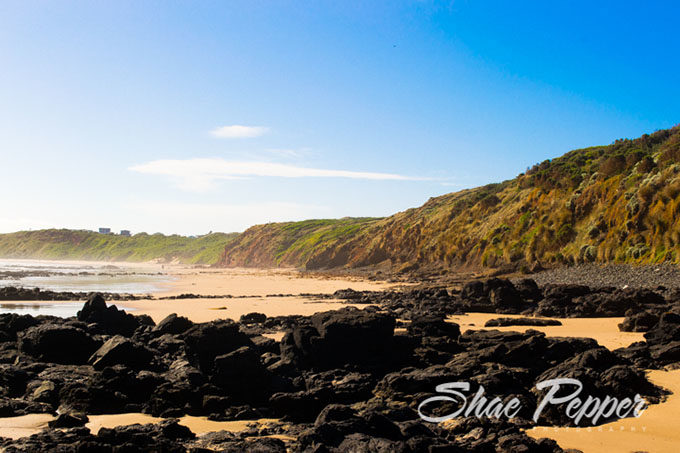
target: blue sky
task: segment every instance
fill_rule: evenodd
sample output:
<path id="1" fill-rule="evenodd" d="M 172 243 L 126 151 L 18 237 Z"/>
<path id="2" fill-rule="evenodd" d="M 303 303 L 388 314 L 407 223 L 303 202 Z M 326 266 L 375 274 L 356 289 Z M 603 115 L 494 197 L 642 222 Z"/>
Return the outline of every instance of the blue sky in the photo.
<path id="1" fill-rule="evenodd" d="M 4 193 L 0 232 L 49 227 L 94 228 L 101 226 L 151 232 L 199 234 L 211 231 L 241 231 L 255 223 L 325 217 L 388 215 L 423 203 L 431 196 L 511 178 L 533 164 L 575 148 L 610 142 L 678 124 L 680 99 L 677 20 L 680 8 L 676 2 L 593 2 L 377 1 L 363 2 L 187 1 L 45 2 L 5 0 L 0 3 L 0 189 Z"/>

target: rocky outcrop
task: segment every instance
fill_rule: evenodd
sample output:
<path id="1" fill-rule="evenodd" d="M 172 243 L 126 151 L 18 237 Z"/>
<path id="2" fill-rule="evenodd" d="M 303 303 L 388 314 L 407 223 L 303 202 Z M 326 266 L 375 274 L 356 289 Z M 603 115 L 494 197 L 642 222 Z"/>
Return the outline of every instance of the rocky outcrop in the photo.
<path id="1" fill-rule="evenodd" d="M 225 246 L 217 265 L 229 267 L 292 267 L 313 269 L 378 267 L 396 274 L 440 275 L 443 271 L 460 268 L 495 268 L 507 271 L 528 271 L 539 269 L 546 264 L 554 266 L 579 263 L 643 262 L 653 264 L 664 261 L 676 264 L 680 261 L 675 236 L 680 226 L 680 217 L 673 214 L 675 197 L 668 195 L 668 187 L 676 187 L 679 180 L 676 167 L 680 148 L 680 125 L 631 140 L 621 140 L 606 146 L 576 150 L 534 166 L 514 179 L 431 198 L 421 206 L 400 212 L 386 218 L 344 218 L 254 225 Z M 512 303 L 512 297 L 505 288 L 498 288 L 500 303 Z"/>
<path id="2" fill-rule="evenodd" d="M 175 335 L 180 334 L 191 328 L 194 324 L 190 320 L 183 316 L 179 316 L 175 313 L 169 315 L 158 323 L 153 329 L 154 332 L 158 332 L 164 334 L 170 334 Z"/>
<path id="3" fill-rule="evenodd" d="M 497 318 L 488 320 L 485 324 L 485 327 L 497 327 L 520 326 L 559 326 L 563 324 L 559 320 L 538 318 L 528 318 L 525 317 L 521 318 Z"/>
<path id="4" fill-rule="evenodd" d="M 393 346 L 393 335 L 395 324 L 394 317 L 384 314 L 347 308 L 339 311 L 319 313 L 312 316 L 310 322 L 296 327 L 281 340 L 281 360 L 305 368 L 331 368 L 350 363 L 361 364 L 372 363 L 377 364 L 389 357 Z M 376 362 L 376 357 L 381 360 Z"/>
<path id="5" fill-rule="evenodd" d="M 52 428 L 28 439 L 0 441 L 7 451 L 197 451 L 209 446 L 228 451 L 406 451 L 529 451 L 562 452 L 553 441 L 529 439 L 522 430 L 534 425 L 530 418 L 542 394 L 533 387 L 538 381 L 555 377 L 576 377 L 584 383 L 584 394 L 629 397 L 636 392 L 655 403 L 665 393 L 648 382 L 642 370 L 680 362 L 680 317 L 672 308 L 674 303 L 649 293 L 569 286 L 538 289 L 528 280 L 516 283 L 495 278 L 466 286 L 460 293 L 442 288 L 383 293 L 344 292 L 352 300 L 371 301 L 361 310 L 349 307 L 308 316 L 272 317 L 246 316 L 243 323 L 226 320 L 198 323 L 171 315 L 157 325 L 110 307 L 93 296 L 76 319 L 0 316 L 0 415 L 12 416 L 35 412 L 60 412 Z M 462 332 L 457 324 L 447 321 L 447 316 L 473 306 L 500 313 L 516 311 L 533 315 L 547 299 L 558 300 L 557 311 L 570 316 L 642 307 L 659 318 L 645 333 L 646 341 L 610 353 L 593 339 L 553 338 L 534 330 L 519 332 L 484 330 Z M 482 386 L 487 394 L 518 397 L 524 407 L 515 420 L 460 417 L 446 428 L 419 419 L 418 404 L 434 394 L 437 384 L 457 381 L 469 382 L 473 391 Z M 188 413 L 220 420 L 284 419 L 276 428 L 249 428 L 240 434 L 218 433 L 198 438 L 175 422 L 102 430 L 95 436 L 82 426 L 85 414 L 140 412 L 171 419 Z M 545 410 L 538 423 L 564 425 L 573 423 L 562 410 Z M 261 335 L 269 329 L 287 330 L 280 343 Z M 514 318 L 511 323 L 535 323 L 537 318 Z M 113 319 L 123 320 L 125 329 L 111 325 Z M 625 302 L 609 303 L 610 298 L 624 296 Z M 284 441 L 265 436 L 282 434 Z"/>
<path id="6" fill-rule="evenodd" d="M 253 345 L 246 335 L 240 331 L 238 324 L 230 320 L 220 320 L 196 325 L 184 332 L 181 337 L 188 347 L 188 353 L 193 364 L 197 366 L 205 373 L 211 373 L 214 366 L 214 361 L 217 356 L 230 353 L 240 347 Z"/>
<path id="7" fill-rule="evenodd" d="M 83 307 L 77 314 L 78 320 L 88 324 L 94 324 L 96 332 L 111 335 L 121 335 L 129 338 L 143 322 L 148 323 L 147 318 L 138 318 L 119 309 L 114 305 L 107 306 L 105 299 L 99 294 L 95 294 L 90 297 Z"/>
<path id="8" fill-rule="evenodd" d="M 88 363 L 92 365 L 95 370 L 99 370 L 116 365 L 122 365 L 128 368 L 135 369 L 151 369 L 154 356 L 153 352 L 141 344 L 121 336 L 115 336 L 106 342 L 89 358 Z"/>
<path id="9" fill-rule="evenodd" d="M 31 327 L 21 332 L 18 336 L 18 348 L 19 352 L 29 355 L 40 361 L 64 364 L 84 364 L 92 353 L 96 350 L 100 343 L 94 339 L 82 329 L 67 325 L 42 324 L 37 326 Z"/>

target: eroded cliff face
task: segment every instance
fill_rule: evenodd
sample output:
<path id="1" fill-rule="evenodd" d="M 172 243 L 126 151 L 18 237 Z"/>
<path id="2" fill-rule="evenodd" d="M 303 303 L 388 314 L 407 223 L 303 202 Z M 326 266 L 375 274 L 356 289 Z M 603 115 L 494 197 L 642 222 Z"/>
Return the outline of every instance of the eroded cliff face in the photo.
<path id="1" fill-rule="evenodd" d="M 631 140 L 618 140 L 612 144 L 572 151 L 558 158 L 538 164 L 512 180 L 432 198 L 422 206 L 381 219 L 365 218 L 278 223 L 254 226 L 227 245 L 217 265 L 256 267 L 288 266 L 314 269 L 369 266 L 383 263 L 395 270 L 410 270 L 425 266 L 448 268 L 463 265 L 490 267 L 509 265 L 517 267 L 568 262 L 623 262 L 640 263 L 680 261 L 680 126 Z"/>

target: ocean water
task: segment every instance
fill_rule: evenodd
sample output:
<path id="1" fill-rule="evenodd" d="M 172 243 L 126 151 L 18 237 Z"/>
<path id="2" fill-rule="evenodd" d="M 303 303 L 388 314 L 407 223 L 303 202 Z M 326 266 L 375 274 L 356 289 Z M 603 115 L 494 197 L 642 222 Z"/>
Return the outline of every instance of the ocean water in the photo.
<path id="1" fill-rule="evenodd" d="M 28 288 L 39 288 L 43 290 L 81 292 L 102 292 L 144 294 L 152 293 L 162 290 L 162 283 L 173 280 L 159 265 L 112 264 L 96 262 L 85 262 L 0 259 L 0 287 L 14 286 Z"/>
<path id="2" fill-rule="evenodd" d="M 21 303 L 0 303 L 0 314 L 5 313 L 16 313 L 20 315 L 28 314 L 34 316 L 44 315 L 62 317 L 66 318 L 76 316 L 77 312 L 82 308 L 84 302 L 56 302 L 52 303 L 48 302 L 34 303 L 29 302 Z M 117 303 L 116 305 L 119 309 L 123 309 L 128 312 L 135 310 Z"/>

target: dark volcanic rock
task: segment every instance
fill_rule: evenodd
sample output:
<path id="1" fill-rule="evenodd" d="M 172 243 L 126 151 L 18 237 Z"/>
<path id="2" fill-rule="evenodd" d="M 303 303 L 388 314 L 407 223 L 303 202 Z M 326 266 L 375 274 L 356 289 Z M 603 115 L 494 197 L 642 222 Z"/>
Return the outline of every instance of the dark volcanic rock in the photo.
<path id="1" fill-rule="evenodd" d="M 253 312 L 251 313 L 245 314 L 241 316 L 239 322 L 243 324 L 256 324 L 263 323 L 267 320 L 267 316 L 262 313 Z"/>
<path id="2" fill-rule="evenodd" d="M 629 288 L 624 289 L 602 288 L 593 289 L 582 285 L 548 285 L 544 291 L 545 297 L 539 304 L 534 314 L 541 316 L 576 317 L 614 317 L 623 316 L 629 311 L 638 312 L 651 307 L 657 309 L 666 303 L 662 295 L 649 289 Z"/>
<path id="3" fill-rule="evenodd" d="M 93 366 L 95 370 L 100 370 L 106 367 L 117 365 L 124 365 L 131 368 L 138 369 L 149 369 L 155 354 L 143 345 L 128 339 L 121 336 L 115 336 L 102 345 L 89 359 L 89 363 Z"/>
<path id="4" fill-rule="evenodd" d="M 261 364 L 259 356 L 252 347 L 244 346 L 227 354 L 215 357 L 212 382 L 228 391 L 236 400 L 252 404 L 269 398 L 268 383 L 269 375 L 267 369 Z"/>
<path id="5" fill-rule="evenodd" d="M 8 364 L 0 364 L 0 395 L 6 397 L 12 397 L 21 396 L 25 392 L 29 377 L 27 372 L 17 366 Z"/>
<path id="6" fill-rule="evenodd" d="M 91 323 L 96 324 L 97 328 L 103 333 L 110 335 L 122 335 L 127 337 L 131 336 L 140 324 L 139 320 L 131 314 L 127 314 L 124 310 L 119 310 L 115 305 L 107 306 L 104 297 L 98 293 L 89 298 L 77 315 L 78 320 L 89 324 Z"/>
<path id="7" fill-rule="evenodd" d="M 662 315 L 659 321 L 653 329 L 644 334 L 644 336 L 648 343 L 655 346 L 669 343 L 675 341 L 680 341 L 680 317 L 678 314 L 669 312 Z"/>
<path id="8" fill-rule="evenodd" d="M 331 403 L 350 404 L 368 399 L 371 397 L 376 381 L 374 377 L 368 373 L 347 372 L 339 369 L 315 373 L 304 373 L 305 389 L 297 392 L 277 393 L 272 396 L 270 401 L 276 414 L 293 420 L 304 421 L 312 421 L 324 407 Z"/>
<path id="9" fill-rule="evenodd" d="M 393 452 L 562 452 L 553 441 L 530 439 L 522 430 L 533 425 L 530 419 L 541 395 L 532 391 L 537 381 L 557 377 L 576 377 L 584 383 L 584 395 L 628 397 L 638 393 L 653 403 L 663 394 L 646 380 L 642 367 L 655 367 L 680 361 L 680 319 L 671 302 L 661 302 L 656 292 L 554 285 L 542 291 L 530 280 L 491 279 L 467 284 L 460 293 L 440 287 L 386 292 L 343 292 L 343 297 L 369 304 L 362 311 L 351 307 L 307 316 L 266 317 L 255 312 L 244 316 L 241 323 L 225 320 L 196 324 L 172 314 L 153 328 L 148 321 L 107 306 L 100 297 L 92 297 L 79 313 L 80 321 L 43 317 L 0 316 L 0 415 L 11 416 L 34 412 L 62 412 L 53 426 L 81 425 L 84 421 L 74 414 L 141 412 L 165 418 L 191 414 L 218 420 L 246 420 L 281 417 L 286 421 L 274 427 L 251 425 L 241 433 L 219 433 L 199 439 L 174 421 L 101 430 L 96 437 L 82 427 L 50 429 L 28 439 L 1 441 L 7 451 L 120 452 L 202 452 L 211 447 L 224 451 Z M 565 316 L 588 316 L 625 311 L 633 330 L 648 326 L 644 341 L 612 353 L 589 338 L 551 338 L 538 331 L 470 330 L 462 334 L 458 325 L 446 321 L 446 315 L 473 308 L 489 312 L 533 314 L 542 310 Z M 470 398 L 481 385 L 488 395 L 519 398 L 523 408 L 516 419 L 461 418 L 446 428 L 420 420 L 417 410 L 421 401 L 435 394 L 436 385 L 448 382 L 470 382 Z M 546 320 L 500 318 L 491 325 L 546 325 Z M 562 410 L 546 410 L 540 423 L 569 424 Z M 58 363 L 89 342 L 91 349 L 72 364 Z M 262 336 L 266 331 L 287 330 L 280 343 Z M 296 439 L 283 441 L 264 436 L 284 434 Z M 451 402 L 427 410 L 448 411 Z M 66 349 L 59 355 L 50 337 Z"/>
<path id="10" fill-rule="evenodd" d="M 21 332 L 18 339 L 18 347 L 20 352 L 30 355 L 41 361 L 63 364 L 79 364 L 86 363 L 91 354 L 99 347 L 100 343 L 95 340 L 82 330 L 71 326 L 63 325 L 44 324 L 37 326 L 31 327 Z"/>
<path id="11" fill-rule="evenodd" d="M 603 398 L 608 395 L 621 398 L 625 395 L 632 398 L 633 394 L 647 395 L 648 400 L 657 401 L 663 393 L 646 379 L 644 371 L 634 369 L 616 355 L 605 348 L 599 347 L 586 351 L 560 363 L 544 372 L 538 377 L 537 381 L 559 378 L 571 378 L 579 380 L 583 386 L 585 394 L 596 397 Z M 553 406 L 546 408 L 538 422 L 559 425 L 569 425 L 574 423 L 560 408 Z M 603 423 L 613 419 L 613 417 L 600 419 L 598 423 Z M 575 387 L 571 387 L 564 391 L 573 391 Z"/>
<path id="12" fill-rule="evenodd" d="M 200 370 L 206 373 L 211 373 L 214 365 L 214 360 L 217 356 L 227 354 L 242 346 L 251 346 L 252 342 L 244 333 L 240 331 L 238 324 L 230 320 L 219 320 L 195 325 L 181 335 L 188 347 L 190 356 L 192 363 L 198 366 Z"/>
<path id="13" fill-rule="evenodd" d="M 426 337 L 446 337 L 455 340 L 460 336 L 460 327 L 454 323 L 446 322 L 443 317 L 425 314 L 415 316 L 411 319 L 411 323 L 407 327 L 408 333 L 414 336 Z"/>
<path id="14" fill-rule="evenodd" d="M 50 428 L 71 428 L 80 426 L 84 426 L 89 420 L 86 414 L 79 413 L 62 413 L 57 416 L 57 418 L 47 423 Z"/>
<path id="15" fill-rule="evenodd" d="M 393 317 L 389 315 L 351 309 L 344 309 L 336 311 L 317 313 L 311 317 L 312 324 L 323 339 L 329 342 L 334 342 L 339 345 L 345 345 L 348 341 L 358 345 L 362 344 L 366 346 L 364 342 L 375 343 L 384 342 L 386 338 L 390 338 L 393 334 L 395 322 Z"/>
<path id="16" fill-rule="evenodd" d="M 540 299 L 540 291 L 531 284 L 532 280 L 528 280 L 523 281 L 520 292 L 510 280 L 497 278 L 493 278 L 483 281 L 476 280 L 470 282 L 463 286 L 460 296 L 465 310 L 470 311 L 507 313 L 517 313 L 535 305 L 535 301 Z"/>
<path id="17" fill-rule="evenodd" d="M 485 327 L 494 327 L 517 326 L 559 326 L 563 324 L 559 320 L 536 318 L 528 318 L 497 318 L 488 320 L 485 324 Z"/>
<path id="18" fill-rule="evenodd" d="M 187 449 L 185 444 L 196 436 L 187 428 L 178 424 L 176 420 L 166 420 L 154 425 L 132 425 L 113 428 L 101 428 L 97 436 L 92 435 L 89 429 L 82 427 L 66 429 L 54 429 L 44 430 L 38 434 L 4 442 L 4 451 L 11 453 L 37 453 L 52 452 L 103 453 L 123 452 L 130 453 L 185 453 Z"/>
<path id="19" fill-rule="evenodd" d="M 175 313 L 169 315 L 158 323 L 153 329 L 153 331 L 158 332 L 165 334 L 171 334 L 175 335 L 183 333 L 194 325 L 187 317 L 179 316 Z"/>
<path id="20" fill-rule="evenodd" d="M 15 341 L 17 337 L 17 333 L 35 325 L 39 324 L 39 320 L 30 315 L 21 315 L 14 313 L 4 313 L 0 315 L 0 341 Z"/>
<path id="21" fill-rule="evenodd" d="M 628 310 L 626 313 L 626 317 L 623 322 L 618 325 L 619 330 L 627 332 L 645 332 L 650 330 L 659 322 L 659 315 L 656 314 L 649 311 L 643 311 L 638 313 L 633 310 Z"/>
<path id="22" fill-rule="evenodd" d="M 543 293 L 536 282 L 533 279 L 527 278 L 521 279 L 513 283 L 521 298 L 526 301 L 537 302 L 543 298 Z"/>
<path id="23" fill-rule="evenodd" d="M 296 327 L 285 335 L 281 342 L 281 354 L 283 360 L 303 366 L 330 368 L 345 364 L 368 364 L 379 365 L 390 358 L 395 322 L 394 316 L 347 308 L 341 310 L 314 314 L 311 318 L 311 326 L 306 325 Z"/>
<path id="24" fill-rule="evenodd" d="M 662 364 L 666 364 L 680 362 L 680 341 L 674 341 L 667 344 L 660 345 L 652 348 L 651 353 L 652 358 L 658 362 Z"/>

